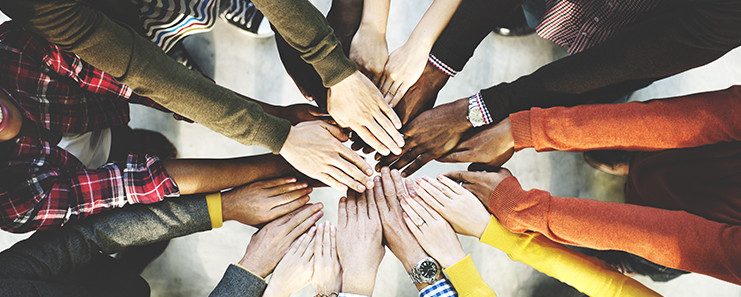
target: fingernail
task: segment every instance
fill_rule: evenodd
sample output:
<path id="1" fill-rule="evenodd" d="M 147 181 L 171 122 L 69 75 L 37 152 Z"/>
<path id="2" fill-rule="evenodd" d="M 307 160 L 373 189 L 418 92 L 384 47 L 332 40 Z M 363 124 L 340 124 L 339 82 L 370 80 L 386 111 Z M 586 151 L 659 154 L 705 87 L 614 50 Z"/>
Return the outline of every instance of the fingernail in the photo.
<path id="1" fill-rule="evenodd" d="M 380 152 L 382 155 L 387 156 L 390 154 L 389 150 L 387 149 L 382 149 Z"/>
<path id="2" fill-rule="evenodd" d="M 296 178 L 289 178 L 288 181 L 291 182 L 296 182 Z"/>
<path id="3" fill-rule="evenodd" d="M 365 171 L 366 175 L 370 176 L 374 174 L 372 173 L 375 172 L 371 169 L 369 169 Z"/>
<path id="4" fill-rule="evenodd" d="M 366 190 L 365 186 L 364 186 L 361 184 L 357 184 L 356 189 L 357 187 L 358 192 L 364 192 Z"/>
<path id="5" fill-rule="evenodd" d="M 321 209 L 323 208 L 323 204 L 322 202 L 318 202 L 314 204 L 313 203 L 313 207 L 316 209 Z"/>
<path id="6" fill-rule="evenodd" d="M 393 151 L 394 154 L 397 155 L 401 154 L 401 149 L 399 148 L 394 148 Z"/>
<path id="7" fill-rule="evenodd" d="M 383 167 L 381 170 L 382 173 L 387 174 L 389 173 L 389 168 L 387 167 Z"/>
<path id="8" fill-rule="evenodd" d="M 403 147 L 405 145 L 404 136 L 403 134 L 399 134 L 399 139 L 401 140 L 399 144 L 399 145 Z"/>
<path id="9" fill-rule="evenodd" d="M 306 183 L 301 183 L 303 184 L 299 184 L 298 187 L 299 189 L 304 188 L 305 188 L 309 185 Z"/>
<path id="10" fill-rule="evenodd" d="M 316 226 L 312 226 L 310 230 L 309 229 L 309 233 L 313 233 L 316 232 L 316 228 L 317 230 Z"/>
<path id="11" fill-rule="evenodd" d="M 380 183 L 381 181 L 381 177 L 379 176 L 375 176 L 374 178 L 374 182 L 376 183 Z"/>
<path id="12" fill-rule="evenodd" d="M 401 177 L 405 178 L 409 175 L 405 172 L 402 172 L 401 175 Z"/>

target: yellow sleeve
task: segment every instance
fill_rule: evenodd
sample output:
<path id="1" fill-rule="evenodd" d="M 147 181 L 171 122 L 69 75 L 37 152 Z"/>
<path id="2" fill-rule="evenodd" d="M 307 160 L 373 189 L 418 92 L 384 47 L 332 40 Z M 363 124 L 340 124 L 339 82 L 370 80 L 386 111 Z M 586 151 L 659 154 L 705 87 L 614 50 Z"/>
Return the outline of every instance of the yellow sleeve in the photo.
<path id="1" fill-rule="evenodd" d="M 223 225 L 223 221 L 221 203 L 221 193 L 219 192 L 206 195 L 206 199 L 208 208 L 209 215 L 211 219 L 211 224 L 213 229 L 219 228 Z"/>
<path id="2" fill-rule="evenodd" d="M 465 258 L 444 270 L 445 273 L 460 297 L 486 297 L 484 296 L 496 297 L 495 292 L 484 282 L 476 268 L 470 255 L 467 255 Z"/>
<path id="3" fill-rule="evenodd" d="M 623 296 L 662 296 L 637 281 L 618 272 L 608 264 L 596 258 L 584 255 L 553 241 L 538 233 L 524 233 L 520 234 L 509 232 L 493 215 L 480 241 L 504 251 L 513 260 L 522 262 L 539 271 L 570 285 L 580 291 L 590 296 L 612 297 Z"/>
<path id="4" fill-rule="evenodd" d="M 262 277 L 254 273 L 246 268 L 240 264 L 238 263 L 234 263 L 233 265 L 242 269 L 257 277 L 262 280 L 265 281 Z"/>

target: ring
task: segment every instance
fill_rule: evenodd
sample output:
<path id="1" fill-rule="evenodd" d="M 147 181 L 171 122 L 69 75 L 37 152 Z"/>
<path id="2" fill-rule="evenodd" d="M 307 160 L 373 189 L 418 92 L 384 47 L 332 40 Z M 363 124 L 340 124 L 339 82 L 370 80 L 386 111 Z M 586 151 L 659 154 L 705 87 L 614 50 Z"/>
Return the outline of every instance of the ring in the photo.
<path id="1" fill-rule="evenodd" d="M 420 224 L 414 224 L 418 227 L 422 227 L 421 226 L 427 223 L 424 221 Z"/>
<path id="2" fill-rule="evenodd" d="M 462 181 L 457 184 L 460 186 L 462 186 L 463 182 L 464 181 Z"/>

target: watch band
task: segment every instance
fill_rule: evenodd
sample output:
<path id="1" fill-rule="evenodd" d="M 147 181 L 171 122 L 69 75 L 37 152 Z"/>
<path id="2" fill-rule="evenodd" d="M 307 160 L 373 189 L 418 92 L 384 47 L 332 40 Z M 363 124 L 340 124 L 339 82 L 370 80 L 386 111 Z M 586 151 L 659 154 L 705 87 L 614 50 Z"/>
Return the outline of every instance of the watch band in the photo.
<path id="1" fill-rule="evenodd" d="M 493 123 L 493 120 L 479 92 L 469 97 L 469 110 L 467 116 L 467 118 L 473 127 L 479 127 Z"/>

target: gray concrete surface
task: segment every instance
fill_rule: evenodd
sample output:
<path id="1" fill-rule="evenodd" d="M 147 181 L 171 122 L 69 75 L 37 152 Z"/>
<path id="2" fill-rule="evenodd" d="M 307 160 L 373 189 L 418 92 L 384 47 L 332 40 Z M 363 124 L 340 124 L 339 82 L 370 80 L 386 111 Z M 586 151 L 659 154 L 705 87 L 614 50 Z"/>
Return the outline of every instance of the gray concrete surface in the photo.
<path id="1" fill-rule="evenodd" d="M 218 83 L 246 95 L 272 103 L 284 105 L 305 101 L 281 66 L 273 39 L 255 39 L 242 34 L 239 30 L 219 21 L 212 32 L 188 38 L 186 45 L 204 68 Z M 153 296 L 206 296 L 219 280 L 228 264 L 239 260 L 255 228 L 227 222 L 222 228 L 173 240 L 165 253 L 142 273 L 152 286 Z M 469 96 L 480 89 L 504 81 L 510 81 L 566 54 L 557 46 L 534 35 L 516 38 L 505 38 L 491 34 L 484 41 L 467 67 L 440 92 L 438 104 Z M 530 148 L 515 155 L 506 165 L 517 176 L 525 188 L 537 188 L 550 191 L 555 195 L 615 201 L 621 201 L 623 180 L 591 169 L 578 154 L 561 152 L 537 153 Z M 509 259 L 504 253 L 471 238 L 461 237 L 464 248 L 473 258 L 486 282 L 501 296 L 579 296 L 523 264 Z M 136 106 L 132 108 L 132 126 L 160 131 L 174 142 L 182 158 L 229 157 L 268 152 L 261 147 L 246 147 L 196 124 L 176 122 L 169 115 Z M 741 49 L 737 49 L 712 64 L 660 81 L 634 94 L 631 100 L 644 100 L 725 88 L 734 84 L 741 84 Z M 635 278 L 665 296 L 694 296 L 741 297 L 741 287 L 698 274 L 688 274 L 667 283 L 656 283 L 645 277 Z M 388 38 L 389 49 L 393 50 L 402 44 L 432 0 L 416 1 L 392 1 Z M 416 292 L 397 259 L 388 251 L 380 267 L 374 296 L 415 296 Z M 324 220 L 336 222 L 336 204 L 342 193 L 329 189 L 318 189 L 312 195 L 312 201 L 326 204 Z M 444 164 L 432 162 L 415 175 L 433 175 L 466 168 L 466 164 Z M 0 250 L 8 247 L 14 242 L 28 236 L 2 233 L 0 237 Z M 325 14 L 329 7 L 329 0 L 316 0 L 316 4 Z M 292 296 L 314 296 L 312 289 L 307 287 Z"/>

